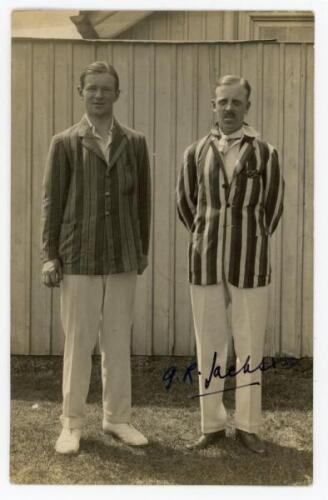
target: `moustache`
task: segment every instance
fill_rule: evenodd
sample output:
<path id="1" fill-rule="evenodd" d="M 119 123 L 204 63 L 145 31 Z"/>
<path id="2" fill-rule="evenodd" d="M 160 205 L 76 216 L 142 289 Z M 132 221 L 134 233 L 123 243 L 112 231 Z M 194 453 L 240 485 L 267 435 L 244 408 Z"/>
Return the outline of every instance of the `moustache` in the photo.
<path id="1" fill-rule="evenodd" d="M 224 118 L 235 118 L 235 114 L 233 113 L 225 113 L 224 116 Z"/>

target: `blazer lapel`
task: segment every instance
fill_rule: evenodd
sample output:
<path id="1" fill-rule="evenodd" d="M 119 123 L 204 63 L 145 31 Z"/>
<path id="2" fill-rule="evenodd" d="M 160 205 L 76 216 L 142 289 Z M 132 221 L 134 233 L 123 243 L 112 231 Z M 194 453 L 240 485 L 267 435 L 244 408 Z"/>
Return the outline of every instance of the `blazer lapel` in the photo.
<path id="1" fill-rule="evenodd" d="M 109 162 L 108 167 L 108 171 L 111 169 L 123 151 L 128 142 L 128 140 L 122 128 L 119 123 L 115 119 L 113 130 L 113 139 L 110 148 Z"/>
<path id="2" fill-rule="evenodd" d="M 254 150 L 253 142 L 253 138 L 251 138 L 247 136 L 245 136 L 245 137 L 242 141 L 237 160 L 236 161 L 234 171 L 234 176 L 239 174 L 243 169 L 244 168 L 249 157 L 252 153 Z"/>
<path id="3" fill-rule="evenodd" d="M 244 169 L 247 161 L 254 149 L 253 142 L 253 138 L 246 136 L 242 141 L 238 157 L 236 161 L 231 182 L 229 196 L 227 201 L 231 203 L 235 193 L 235 184 L 237 175 Z M 234 188 L 232 189 L 231 187 L 234 183 Z"/>
<path id="4" fill-rule="evenodd" d="M 83 117 L 79 125 L 79 134 L 82 139 L 82 145 L 97 156 L 99 158 L 107 165 L 106 159 L 105 158 L 91 131 L 90 126 L 86 118 L 84 117 Z"/>
<path id="5" fill-rule="evenodd" d="M 214 156 L 220 169 L 221 169 L 225 180 L 225 184 L 228 185 L 229 183 L 225 167 L 223 158 L 218 148 L 217 142 L 220 136 L 215 136 L 217 137 L 211 137 L 211 144 Z"/>

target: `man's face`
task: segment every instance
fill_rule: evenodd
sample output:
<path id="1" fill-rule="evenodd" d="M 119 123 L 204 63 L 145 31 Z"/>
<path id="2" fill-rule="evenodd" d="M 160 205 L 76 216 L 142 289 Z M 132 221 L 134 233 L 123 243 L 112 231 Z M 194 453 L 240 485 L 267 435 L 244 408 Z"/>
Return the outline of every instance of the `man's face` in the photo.
<path id="1" fill-rule="evenodd" d="M 112 115 L 113 105 L 119 97 L 119 92 L 115 87 L 115 80 L 113 76 L 107 73 L 95 73 L 86 75 L 83 89 L 79 86 L 79 93 L 84 103 L 86 111 L 89 117 L 105 118 Z"/>
<path id="2" fill-rule="evenodd" d="M 228 85 L 224 85 L 216 88 L 215 97 L 212 101 L 213 108 L 216 120 L 219 125 L 224 134 L 230 134 L 240 128 L 244 121 L 244 117 L 248 111 L 250 104 L 249 100 L 247 98 L 247 93 L 245 88 L 239 84 Z"/>

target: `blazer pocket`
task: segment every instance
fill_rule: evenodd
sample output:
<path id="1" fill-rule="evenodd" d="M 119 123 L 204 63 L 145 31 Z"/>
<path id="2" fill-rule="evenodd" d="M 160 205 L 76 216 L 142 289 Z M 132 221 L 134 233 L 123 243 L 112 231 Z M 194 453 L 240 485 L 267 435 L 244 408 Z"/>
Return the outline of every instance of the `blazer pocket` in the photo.
<path id="1" fill-rule="evenodd" d="M 75 222 L 71 222 L 67 223 L 62 223 L 61 228 L 60 234 L 59 251 L 62 257 L 65 256 L 72 251 L 74 238 L 77 228 L 77 223 Z"/>
<path id="2" fill-rule="evenodd" d="M 133 174 L 132 167 L 131 165 L 127 165 L 123 168 L 122 179 L 122 186 L 121 190 L 122 194 L 126 195 L 130 195 L 133 194 L 135 187 L 134 177 Z"/>

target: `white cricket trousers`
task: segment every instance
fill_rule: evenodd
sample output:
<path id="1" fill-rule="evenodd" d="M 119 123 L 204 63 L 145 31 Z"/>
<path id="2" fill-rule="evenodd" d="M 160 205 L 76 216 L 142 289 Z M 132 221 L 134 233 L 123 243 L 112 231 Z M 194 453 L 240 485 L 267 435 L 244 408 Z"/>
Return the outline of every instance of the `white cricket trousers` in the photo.
<path id="1" fill-rule="evenodd" d="M 205 387 L 205 379 L 209 377 L 212 367 L 214 352 L 217 352 L 216 366 L 220 365 L 221 375 L 226 373 L 227 354 L 229 341 L 229 331 L 227 319 L 227 295 L 231 302 L 231 328 L 236 356 L 236 372 L 241 368 L 250 355 L 249 365 L 251 370 L 255 368 L 262 362 L 268 309 L 268 286 L 251 289 L 239 289 L 228 283 L 202 286 L 191 285 L 191 297 L 196 339 L 198 369 L 200 373 L 199 378 L 199 392 L 200 396 L 201 422 L 201 429 L 203 433 L 209 433 L 224 429 L 228 417 L 222 399 L 225 379 L 213 376 L 207 389 Z M 261 384 L 261 372 L 259 369 L 250 374 L 242 372 L 236 376 L 236 386 L 235 397 L 235 425 L 238 429 L 252 433 L 257 433 L 260 427 L 261 419 L 261 385 L 247 385 L 257 383 Z"/>
<path id="2" fill-rule="evenodd" d="M 131 411 L 131 389 L 130 350 L 131 332 L 137 276 L 137 272 L 128 272 L 101 276 L 73 275 L 64 275 L 61 285 L 61 317 L 65 338 L 63 376 L 63 408 L 61 419 L 63 427 L 72 428 L 81 428 L 84 424 L 84 417 L 85 405 L 89 388 L 92 364 L 92 354 L 99 334 L 101 357 L 103 412 L 104 420 L 115 423 L 129 423 Z"/>

